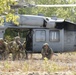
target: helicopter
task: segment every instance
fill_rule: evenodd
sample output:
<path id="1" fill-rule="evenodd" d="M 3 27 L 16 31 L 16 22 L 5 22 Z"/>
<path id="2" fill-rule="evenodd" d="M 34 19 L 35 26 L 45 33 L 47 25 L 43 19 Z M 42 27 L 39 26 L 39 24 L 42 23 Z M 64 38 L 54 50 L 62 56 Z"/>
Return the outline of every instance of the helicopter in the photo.
<path id="1" fill-rule="evenodd" d="M 47 17 L 39 15 L 22 15 L 18 14 L 20 18 L 18 20 L 19 22 L 19 26 L 17 26 L 13 23 L 10 22 L 10 23 L 5 22 L 3 27 L 2 25 L 0 28 L 0 38 L 3 38 L 5 33 L 7 29 L 15 29 L 16 32 L 20 32 L 24 33 L 23 35 L 25 36 L 21 38 L 25 40 L 26 38 L 26 48 L 28 52 L 39 53 L 41 52 L 42 47 L 44 43 L 48 43 L 50 45 L 48 46 L 52 48 L 54 52 L 68 52 L 75 51 L 76 49 L 76 24 L 66 20 L 59 18 L 55 17 L 57 16 Z M 17 8 L 17 9 L 22 7 L 26 8 L 24 7 L 61 7 L 59 6 L 64 7 L 75 7 L 76 5 L 76 4 L 55 5 L 34 5 L 30 4 L 22 5 L 19 4 L 14 6 L 11 5 L 12 8 Z M 26 37 L 25 35 L 26 33 Z"/>

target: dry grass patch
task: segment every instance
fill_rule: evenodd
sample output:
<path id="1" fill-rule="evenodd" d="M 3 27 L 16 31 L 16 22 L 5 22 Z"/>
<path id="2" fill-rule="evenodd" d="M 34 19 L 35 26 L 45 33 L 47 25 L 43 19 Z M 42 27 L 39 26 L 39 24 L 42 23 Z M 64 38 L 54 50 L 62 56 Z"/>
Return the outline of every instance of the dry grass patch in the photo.
<path id="1" fill-rule="evenodd" d="M 65 53 L 59 54 L 59 53 L 53 56 L 54 57 L 50 60 L 46 59 L 46 58 L 43 60 L 41 60 L 41 56 L 42 55 L 38 54 L 33 55 L 33 59 L 31 59 L 23 61 L 0 61 L 0 73 L 1 71 L 4 72 L 24 72 L 35 71 L 46 72 L 50 73 L 57 72 L 65 71 L 63 72 L 67 71 L 71 71 L 75 74 L 76 74 L 75 70 L 76 72 L 76 53 L 74 52 L 70 53 Z"/>

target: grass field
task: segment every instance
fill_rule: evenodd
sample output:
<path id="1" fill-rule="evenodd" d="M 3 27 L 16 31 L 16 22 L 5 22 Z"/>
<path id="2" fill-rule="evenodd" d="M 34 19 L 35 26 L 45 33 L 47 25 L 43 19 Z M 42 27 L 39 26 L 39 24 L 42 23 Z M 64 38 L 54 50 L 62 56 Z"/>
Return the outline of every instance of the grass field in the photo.
<path id="1" fill-rule="evenodd" d="M 30 60 L 30 56 L 29 54 L 29 59 L 27 60 L 21 60 L 11 61 L 13 60 L 0 61 L 0 72 L 23 72 L 21 73 L 28 72 L 34 72 L 32 71 L 37 72 L 45 72 L 49 73 L 64 72 L 69 72 L 73 73 L 73 75 L 76 75 L 76 53 L 74 52 L 70 53 L 61 53 L 63 54 L 57 53 L 54 55 L 53 56 L 51 60 L 46 59 L 46 58 L 43 60 L 41 60 L 41 56 L 42 58 L 41 54 L 33 54 L 32 60 L 31 58 Z M 67 75 L 71 75 L 72 74 L 69 74 Z"/>

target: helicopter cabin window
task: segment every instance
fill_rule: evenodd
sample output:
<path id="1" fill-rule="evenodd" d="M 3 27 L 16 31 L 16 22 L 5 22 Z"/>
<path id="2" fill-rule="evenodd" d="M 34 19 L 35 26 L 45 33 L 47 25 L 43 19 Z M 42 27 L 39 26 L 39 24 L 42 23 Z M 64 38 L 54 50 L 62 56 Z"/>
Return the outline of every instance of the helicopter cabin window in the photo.
<path id="1" fill-rule="evenodd" d="M 52 42 L 56 42 L 60 41 L 60 32 L 57 30 L 50 30 L 50 41 Z"/>
<path id="2" fill-rule="evenodd" d="M 46 35 L 44 30 L 37 30 L 36 33 L 36 42 L 45 42 L 45 37 Z"/>

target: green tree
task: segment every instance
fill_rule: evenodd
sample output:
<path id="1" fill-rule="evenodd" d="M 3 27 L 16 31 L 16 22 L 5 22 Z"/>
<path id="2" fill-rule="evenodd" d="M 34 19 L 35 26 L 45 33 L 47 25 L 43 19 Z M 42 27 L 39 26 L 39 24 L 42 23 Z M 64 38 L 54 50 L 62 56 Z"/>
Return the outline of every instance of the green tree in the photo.
<path id="1" fill-rule="evenodd" d="M 57 7 L 59 8 L 53 7 L 54 8 L 47 7 L 49 8 L 45 7 L 47 8 L 41 7 L 35 7 L 31 8 L 25 8 L 21 9 L 23 8 L 19 9 L 19 13 L 24 14 L 35 14 L 36 15 L 40 13 L 44 14 L 46 16 L 50 17 L 54 15 L 58 16 L 58 17 L 66 19 L 70 19 L 71 21 L 76 22 L 76 16 L 75 18 L 76 14 L 75 10 L 76 12 L 76 7 L 65 7 L 67 8 L 63 7 Z M 53 4 L 51 5 L 55 4 L 53 5 L 58 4 L 75 4 L 76 2 L 76 0 L 31 0 L 33 1 L 29 0 L 25 0 L 25 2 L 27 2 L 31 4 L 35 3 L 36 4 L 45 4 L 50 5 Z"/>
<path id="2" fill-rule="evenodd" d="M 14 14 L 15 11 L 12 9 L 11 9 L 10 5 L 15 5 L 16 4 L 15 0 L 0 0 L 0 24 L 1 26 L 4 21 L 4 16 L 6 16 L 6 21 L 9 22 L 11 21 L 15 23 L 16 24 L 18 24 L 17 19 L 19 17 Z"/>

